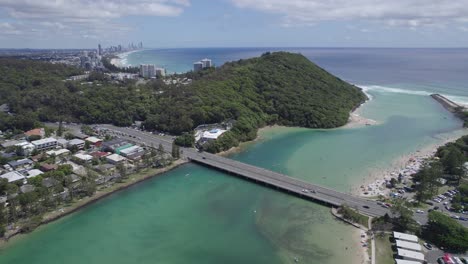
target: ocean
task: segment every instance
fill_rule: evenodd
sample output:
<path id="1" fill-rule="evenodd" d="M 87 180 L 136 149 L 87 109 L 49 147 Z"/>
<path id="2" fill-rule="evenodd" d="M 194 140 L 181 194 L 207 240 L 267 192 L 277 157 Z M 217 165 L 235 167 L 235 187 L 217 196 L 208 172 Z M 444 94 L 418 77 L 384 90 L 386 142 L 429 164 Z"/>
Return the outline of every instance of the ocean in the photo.
<path id="1" fill-rule="evenodd" d="M 333 218 L 327 207 L 299 199 L 229 175 L 193 164 L 188 164 L 135 186 L 112 195 L 78 212 L 46 226 L 23 238 L 15 239 L 0 252 L 0 263 L 236 263 L 293 263 L 296 258 L 302 263 L 360 263 L 360 244 L 355 241 L 355 230 Z M 371 99 L 358 110 L 359 115 L 378 121 L 376 125 L 353 128 L 341 128 L 326 130 L 315 130 L 300 128 L 274 128 L 262 132 L 261 140 L 248 144 L 232 158 L 343 191 L 349 191 L 368 177 L 370 173 L 384 169 L 400 156 L 415 152 L 429 145 L 439 143 L 447 137 L 466 133 L 462 128 L 462 123 L 427 95 L 435 92 L 444 94 L 461 103 L 468 103 L 467 49 L 286 49 L 300 52 L 317 64 L 343 79 L 362 87 Z M 282 49 L 247 48 L 233 49 L 181 49 L 147 50 L 130 54 L 122 60 L 128 64 L 151 63 L 166 67 L 168 71 L 179 72 L 189 70 L 193 62 L 208 57 L 218 65 L 226 61 L 255 56 L 264 52 Z"/>

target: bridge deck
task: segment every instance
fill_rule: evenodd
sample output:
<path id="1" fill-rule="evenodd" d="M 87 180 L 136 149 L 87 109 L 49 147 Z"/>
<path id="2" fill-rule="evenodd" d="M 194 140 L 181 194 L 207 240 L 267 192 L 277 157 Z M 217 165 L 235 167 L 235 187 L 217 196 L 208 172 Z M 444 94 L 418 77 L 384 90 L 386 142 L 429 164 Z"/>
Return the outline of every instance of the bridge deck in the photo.
<path id="1" fill-rule="evenodd" d="M 319 201 L 334 206 L 340 206 L 345 204 L 349 206 L 357 209 L 362 213 L 371 216 L 382 216 L 389 212 L 389 210 L 377 205 L 375 201 L 368 200 L 349 194 L 337 191 L 310 183 L 282 174 L 237 161 L 208 153 L 202 153 L 198 152 L 194 149 L 184 148 L 182 156 L 200 164 L 208 166 L 239 176 L 246 178 L 252 181 L 259 182 L 287 192 L 306 199 Z M 150 146 L 157 147 L 160 143 L 167 152 L 172 148 L 172 139 L 165 137 L 159 137 L 152 134 L 131 129 L 117 127 L 110 125 L 101 125 L 101 127 L 121 132 L 120 136 Z M 303 192 L 306 188 L 310 192 Z"/>

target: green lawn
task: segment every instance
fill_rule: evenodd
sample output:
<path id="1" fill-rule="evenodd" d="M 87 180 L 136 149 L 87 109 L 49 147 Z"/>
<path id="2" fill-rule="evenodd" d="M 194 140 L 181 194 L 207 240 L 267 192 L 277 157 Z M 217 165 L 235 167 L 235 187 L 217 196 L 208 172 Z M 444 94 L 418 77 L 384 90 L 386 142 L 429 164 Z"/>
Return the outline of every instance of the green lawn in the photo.
<path id="1" fill-rule="evenodd" d="M 376 234 L 375 236 L 376 252 L 376 263 L 379 264 L 394 264 L 393 253 L 389 239 L 390 234 L 386 234 L 382 237 L 380 234 Z"/>

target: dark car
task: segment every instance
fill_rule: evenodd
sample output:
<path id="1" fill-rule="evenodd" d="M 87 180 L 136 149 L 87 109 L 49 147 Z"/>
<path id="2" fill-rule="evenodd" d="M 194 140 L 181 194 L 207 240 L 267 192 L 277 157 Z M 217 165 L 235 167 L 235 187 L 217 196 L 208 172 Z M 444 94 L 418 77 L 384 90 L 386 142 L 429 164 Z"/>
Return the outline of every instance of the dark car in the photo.
<path id="1" fill-rule="evenodd" d="M 369 209 L 370 207 L 366 205 L 363 205 L 363 208 Z"/>

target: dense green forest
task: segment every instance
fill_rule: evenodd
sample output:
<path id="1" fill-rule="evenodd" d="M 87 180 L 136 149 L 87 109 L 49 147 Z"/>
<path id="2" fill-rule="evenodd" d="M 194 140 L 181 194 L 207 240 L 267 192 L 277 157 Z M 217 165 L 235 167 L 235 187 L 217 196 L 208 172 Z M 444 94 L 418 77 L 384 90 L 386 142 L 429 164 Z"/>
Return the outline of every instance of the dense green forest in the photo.
<path id="1" fill-rule="evenodd" d="M 135 82 L 115 83 L 108 80 L 93 80 L 94 84 L 82 84 L 78 82 L 65 82 L 66 77 L 80 73 L 79 70 L 66 66 L 22 60 L 0 59 L 0 104 L 8 103 L 15 117 L 0 114 L 0 130 L 13 129 L 25 130 L 34 127 L 34 121 L 57 121 L 61 120 L 88 123 L 112 123 L 117 125 L 126 126 L 137 120 L 143 121 L 146 128 L 178 134 L 188 131 L 201 124 L 221 122 L 228 119 L 236 119 L 233 129 L 209 146 L 207 150 L 215 152 L 237 145 L 241 141 L 252 139 L 256 136 L 257 128 L 269 124 L 276 124 L 314 128 L 330 128 L 340 126 L 346 123 L 351 110 L 367 99 L 360 89 L 335 77 L 311 62 L 302 55 L 283 52 L 268 53 L 256 58 L 227 63 L 219 68 L 183 75 L 194 80 L 191 85 L 166 85 L 159 79 L 143 85 L 136 85 Z"/>

